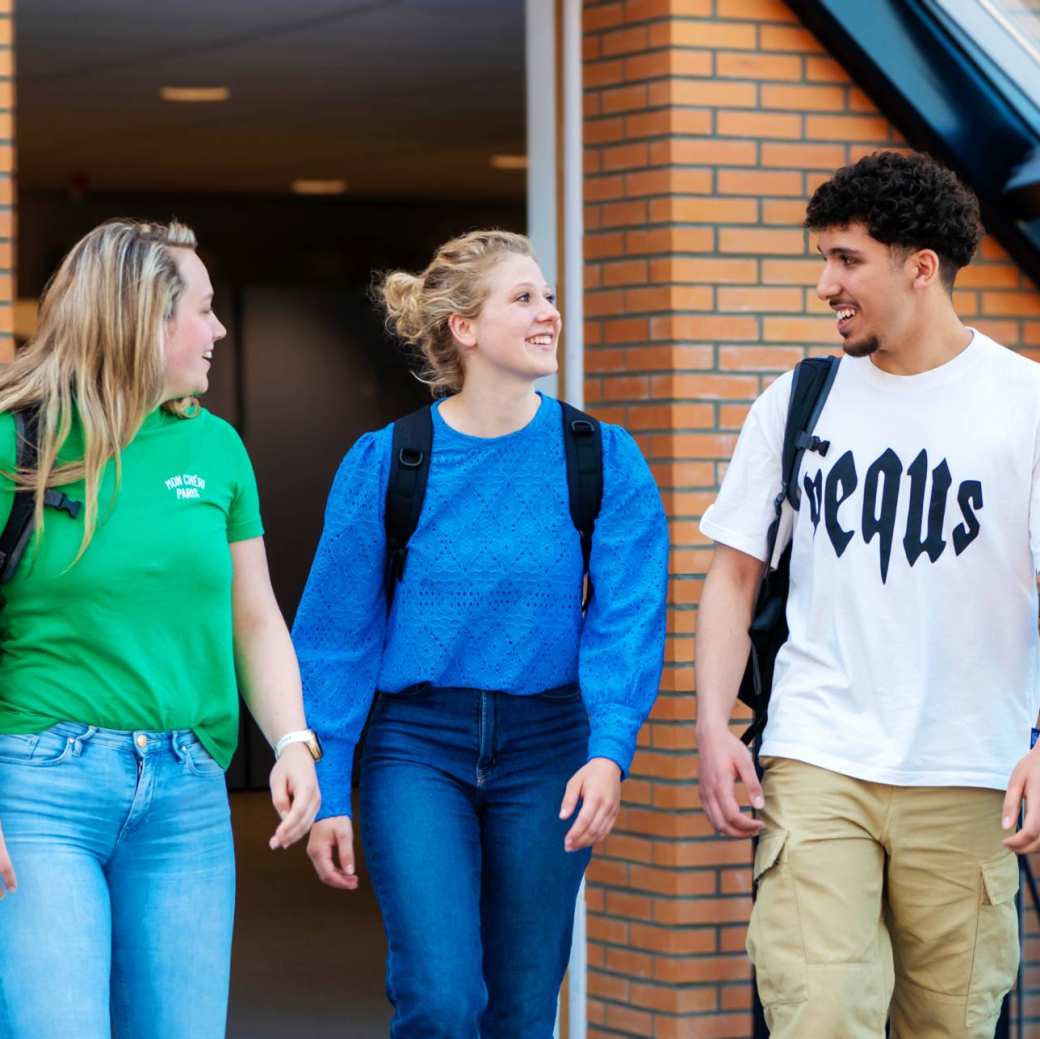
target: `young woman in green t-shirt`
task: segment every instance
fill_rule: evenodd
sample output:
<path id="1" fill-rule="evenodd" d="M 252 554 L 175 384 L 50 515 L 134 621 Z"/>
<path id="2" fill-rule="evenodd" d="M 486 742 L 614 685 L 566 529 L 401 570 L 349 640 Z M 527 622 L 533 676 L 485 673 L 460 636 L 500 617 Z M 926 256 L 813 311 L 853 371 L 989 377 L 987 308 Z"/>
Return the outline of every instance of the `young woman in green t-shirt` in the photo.
<path id="1" fill-rule="evenodd" d="M 0 1032 L 8 1039 L 110 1039 L 217 1039 L 225 1029 L 234 889 L 233 849 L 224 774 L 238 735 L 238 689 L 278 755 L 269 783 L 280 821 L 270 847 L 287 847 L 308 832 L 320 801 L 312 758 L 321 753 L 305 723 L 296 658 L 269 582 L 254 474 L 234 429 L 200 407 L 194 395 L 205 392 L 214 344 L 226 334 L 212 308 L 213 289 L 189 228 L 116 220 L 97 227 L 72 248 L 44 293 L 38 333 L 0 374 L 0 529 L 7 521 L 16 489 L 34 496 L 36 536 L 3 591 L 0 643 Z M 38 412 L 38 465 L 16 473 L 15 412 Z M 54 487 L 82 506 L 76 514 L 45 506 L 45 491 Z"/>

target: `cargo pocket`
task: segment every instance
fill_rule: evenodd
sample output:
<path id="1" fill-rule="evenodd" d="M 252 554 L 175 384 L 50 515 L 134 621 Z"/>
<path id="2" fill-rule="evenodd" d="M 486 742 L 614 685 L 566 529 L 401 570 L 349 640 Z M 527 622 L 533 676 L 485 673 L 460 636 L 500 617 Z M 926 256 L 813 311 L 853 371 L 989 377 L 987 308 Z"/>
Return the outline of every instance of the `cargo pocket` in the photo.
<path id="1" fill-rule="evenodd" d="M 1019 960 L 1018 921 L 1015 898 L 1019 885 L 1019 864 L 1016 854 L 1008 853 L 996 860 L 981 864 L 981 893 L 971 978 L 966 1010 L 966 1023 L 969 1035 L 991 1036 L 996 1026 L 1003 998 L 1015 983 Z"/>
<path id="2" fill-rule="evenodd" d="M 793 880 L 783 854 L 788 835 L 787 830 L 776 830 L 763 835 L 759 840 L 755 855 L 753 875 L 758 888 L 747 935 L 747 952 L 755 968 L 759 995 L 764 1006 L 805 1002 L 807 998 L 807 967 L 800 919 Z"/>

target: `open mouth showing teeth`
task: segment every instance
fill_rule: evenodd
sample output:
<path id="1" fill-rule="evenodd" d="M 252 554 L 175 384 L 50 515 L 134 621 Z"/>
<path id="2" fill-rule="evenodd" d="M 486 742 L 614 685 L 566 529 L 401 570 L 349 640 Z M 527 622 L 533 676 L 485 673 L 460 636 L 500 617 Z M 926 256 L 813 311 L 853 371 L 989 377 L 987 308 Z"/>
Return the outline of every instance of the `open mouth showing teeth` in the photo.
<path id="1" fill-rule="evenodd" d="M 526 341 L 532 345 L 541 346 L 552 346 L 554 341 L 553 336 L 546 334 L 529 337 Z"/>
<path id="2" fill-rule="evenodd" d="M 208 351 L 203 354 L 202 357 L 208 361 L 211 361 L 213 356 L 212 351 Z"/>
<path id="3" fill-rule="evenodd" d="M 841 308 L 836 311 L 837 320 L 840 322 L 844 322 L 850 319 L 854 316 L 855 312 L 853 308 Z"/>

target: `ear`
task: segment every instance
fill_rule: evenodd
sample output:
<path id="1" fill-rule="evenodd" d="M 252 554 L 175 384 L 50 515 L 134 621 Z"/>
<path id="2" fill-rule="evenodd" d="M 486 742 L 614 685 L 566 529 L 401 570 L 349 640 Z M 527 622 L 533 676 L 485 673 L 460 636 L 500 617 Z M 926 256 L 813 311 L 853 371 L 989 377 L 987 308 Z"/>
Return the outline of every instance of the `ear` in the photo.
<path id="1" fill-rule="evenodd" d="M 454 312 L 449 318 L 448 326 L 453 336 L 460 346 L 467 349 L 472 349 L 478 344 L 472 321 Z"/>
<path id="2" fill-rule="evenodd" d="M 913 278 L 913 284 L 915 288 L 924 289 L 934 284 L 941 282 L 939 257 L 935 251 L 930 249 L 924 249 L 911 252 L 907 258 L 908 268 Z"/>

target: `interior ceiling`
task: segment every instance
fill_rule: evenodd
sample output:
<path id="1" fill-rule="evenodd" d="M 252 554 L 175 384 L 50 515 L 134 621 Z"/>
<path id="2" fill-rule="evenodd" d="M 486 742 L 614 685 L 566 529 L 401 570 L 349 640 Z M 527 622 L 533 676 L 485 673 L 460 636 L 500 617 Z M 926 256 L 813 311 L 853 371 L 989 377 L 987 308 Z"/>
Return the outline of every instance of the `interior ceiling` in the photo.
<path id="1" fill-rule="evenodd" d="M 525 151 L 524 0 L 204 0 L 21 0 L 16 6 L 17 106 L 17 162 L 22 189 L 41 190 L 287 193 L 296 178 L 346 178 L 349 197 L 523 198 L 524 173 L 491 169 L 489 155 Z M 158 98 L 162 85 L 231 87 L 231 101 L 217 104 L 171 104 Z"/>

